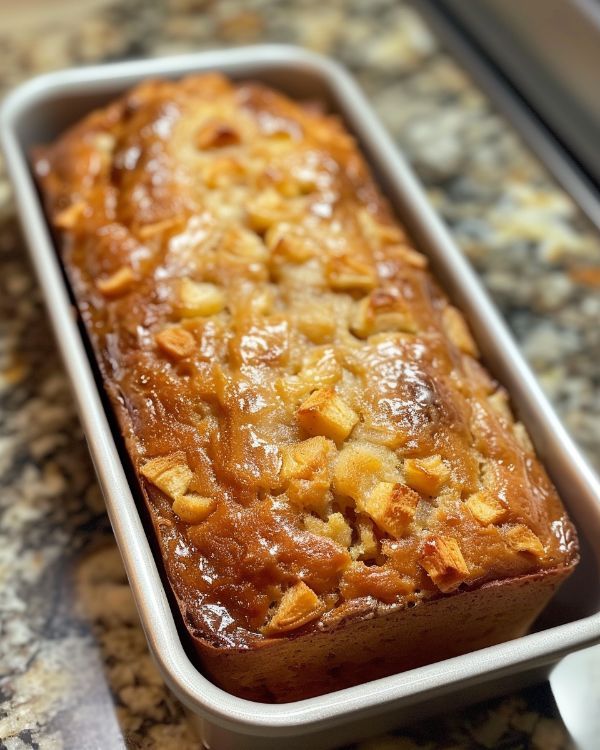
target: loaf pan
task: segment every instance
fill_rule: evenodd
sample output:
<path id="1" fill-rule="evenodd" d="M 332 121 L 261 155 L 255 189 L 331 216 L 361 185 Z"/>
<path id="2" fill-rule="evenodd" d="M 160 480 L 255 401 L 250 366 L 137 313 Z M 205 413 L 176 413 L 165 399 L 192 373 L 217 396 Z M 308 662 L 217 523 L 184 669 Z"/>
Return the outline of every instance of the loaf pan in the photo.
<path id="1" fill-rule="evenodd" d="M 482 699 L 546 677 L 554 663 L 569 652 L 600 642 L 600 483 L 554 414 L 486 293 L 427 200 L 423 190 L 350 76 L 333 61 L 297 48 L 267 45 L 167 58 L 104 65 L 49 74 L 27 82 L 8 96 L 1 111 L 1 135 L 23 228 L 74 393 L 108 511 L 150 648 L 168 685 L 198 720 L 206 746 L 219 750 L 267 750 L 276 748 L 333 747 L 474 699 Z M 489 370 L 510 392 L 518 417 L 524 422 L 580 533 L 582 562 L 530 633 L 519 639 L 319 697 L 278 705 L 257 703 L 232 696 L 208 681 L 190 660 L 180 636 L 120 453 L 81 332 L 27 160 L 32 145 L 50 142 L 71 123 L 149 76 L 173 77 L 216 69 L 235 79 L 255 79 L 278 88 L 293 98 L 316 99 L 341 116 L 357 139 L 389 201 L 419 247 L 429 257 L 433 271 L 451 298 L 467 317 Z"/>

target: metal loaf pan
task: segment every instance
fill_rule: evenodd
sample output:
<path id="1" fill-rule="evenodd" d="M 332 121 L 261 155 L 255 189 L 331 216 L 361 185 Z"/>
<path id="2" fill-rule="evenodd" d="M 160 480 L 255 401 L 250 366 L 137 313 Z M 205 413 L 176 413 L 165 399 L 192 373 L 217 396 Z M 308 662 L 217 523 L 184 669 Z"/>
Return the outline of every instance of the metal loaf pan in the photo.
<path id="1" fill-rule="evenodd" d="M 600 642 L 600 484 L 550 407 L 507 330 L 470 267 L 427 200 L 423 190 L 350 76 L 333 61 L 290 46 L 258 46 L 169 58 L 119 63 L 49 74 L 26 83 L 7 97 L 1 116 L 2 138 L 20 217 L 54 329 L 72 384 L 88 443 L 150 648 L 169 686 L 199 719 L 206 744 L 212 748 L 253 750 L 275 748 L 330 748 L 470 700 L 481 699 L 544 678 L 556 661 L 569 652 Z M 340 114 L 359 142 L 389 200 L 419 246 L 429 256 L 433 270 L 450 296 L 467 316 L 489 369 L 510 391 L 516 410 L 528 429 L 580 532 L 583 559 L 578 569 L 560 591 L 533 632 L 517 640 L 312 699 L 277 705 L 260 704 L 231 696 L 205 678 L 186 654 L 132 493 L 78 324 L 27 159 L 32 145 L 51 141 L 66 127 L 93 108 L 102 105 L 148 76 L 174 77 L 217 69 L 236 79 L 255 79 L 277 87 L 293 97 L 319 99 L 331 110 Z"/>

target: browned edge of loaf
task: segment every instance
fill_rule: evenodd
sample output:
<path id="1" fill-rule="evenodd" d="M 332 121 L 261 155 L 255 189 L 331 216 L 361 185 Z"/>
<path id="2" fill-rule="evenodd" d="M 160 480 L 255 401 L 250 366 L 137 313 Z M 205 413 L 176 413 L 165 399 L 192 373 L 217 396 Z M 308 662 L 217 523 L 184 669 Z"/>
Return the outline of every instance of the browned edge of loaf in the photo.
<path id="1" fill-rule="evenodd" d="M 470 652 L 522 636 L 573 570 L 573 565 L 511 579 L 490 582 L 477 589 L 464 591 L 419 603 L 414 607 L 395 610 L 379 615 L 373 609 L 340 622 L 334 629 L 300 635 L 293 638 L 265 640 L 250 650 L 216 648 L 200 638 L 193 637 L 194 646 L 208 674 L 217 685 L 237 696 L 255 701 L 283 703 L 320 695 Z"/>

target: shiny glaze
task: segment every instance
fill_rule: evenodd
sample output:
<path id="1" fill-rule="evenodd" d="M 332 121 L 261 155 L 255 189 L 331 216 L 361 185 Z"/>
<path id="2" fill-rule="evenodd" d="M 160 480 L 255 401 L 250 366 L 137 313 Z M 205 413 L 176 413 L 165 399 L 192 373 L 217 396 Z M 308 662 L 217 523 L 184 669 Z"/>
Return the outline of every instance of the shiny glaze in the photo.
<path id="1" fill-rule="evenodd" d="M 421 564 L 423 545 L 433 534 L 449 535 L 459 543 L 469 571 L 461 587 L 571 564 L 577 553 L 576 538 L 555 491 L 534 454 L 517 438 L 512 414 L 498 406 L 504 391 L 448 334 L 443 321 L 448 302 L 388 210 L 352 140 L 335 118 L 324 116 L 255 84 L 234 86 L 218 76 L 202 76 L 176 83 L 148 81 L 111 106 L 90 115 L 51 147 L 37 151 L 35 165 L 51 218 L 60 231 L 61 253 L 134 463 L 139 469 L 147 459 L 183 451 L 193 475 L 188 491 L 216 499 L 216 510 L 199 524 L 186 524 L 172 511 L 170 499 L 149 481 L 140 480 L 162 545 L 170 582 L 191 626 L 201 637 L 216 644 L 243 645 L 264 638 L 259 632 L 287 589 L 302 580 L 318 595 L 326 611 L 302 630 L 323 627 L 355 600 L 399 606 L 441 594 Z M 440 456 L 450 476 L 435 496 L 422 493 L 412 522 L 405 535 L 395 539 L 371 523 L 377 550 L 372 556 L 356 555 L 361 512 L 330 483 L 323 491 L 321 511 L 300 506 L 281 483 L 282 446 L 306 439 L 295 415 L 300 404 L 317 388 L 332 388 L 360 418 L 345 442 L 374 446 L 392 461 L 394 481 L 403 481 L 403 459 Z M 178 292 L 182 278 L 214 285 L 225 292 L 226 308 L 212 315 L 182 316 Z M 486 487 L 507 509 L 501 523 L 480 524 L 468 510 L 464 501 Z M 192 334 L 197 346 L 189 356 L 174 358 L 157 348 L 155 333 L 175 324 Z M 307 528 L 307 514 L 325 522 L 334 513 L 342 513 L 353 533 L 350 547 Z M 543 542 L 544 554 L 538 557 L 511 549 L 504 534 L 511 524 L 525 524 Z M 355 322 L 367 295 L 374 311 L 396 315 L 383 329 L 368 332 Z M 134 284 L 108 299 L 97 282 L 125 267 L 133 269 Z M 339 278 L 348 266 L 359 278 L 348 286 Z M 63 217 L 74 206 L 75 221 Z"/>

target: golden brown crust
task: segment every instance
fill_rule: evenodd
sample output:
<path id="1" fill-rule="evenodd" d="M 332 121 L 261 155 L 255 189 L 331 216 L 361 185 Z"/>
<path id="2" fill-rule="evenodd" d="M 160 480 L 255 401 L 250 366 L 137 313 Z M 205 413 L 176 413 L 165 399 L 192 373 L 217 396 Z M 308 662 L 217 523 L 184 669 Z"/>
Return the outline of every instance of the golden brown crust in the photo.
<path id="1" fill-rule="evenodd" d="M 494 619 L 493 591 L 518 591 L 519 611 L 501 618 L 505 635 L 490 625 L 493 637 L 471 632 L 472 647 L 520 632 L 577 560 L 576 536 L 555 491 L 529 445 L 524 428 L 514 420 L 503 389 L 479 366 L 477 349 L 461 313 L 447 301 L 376 188 L 353 140 L 335 118 L 317 114 L 257 84 L 234 85 L 216 74 L 174 82 L 146 81 L 116 103 L 87 117 L 52 146 L 37 150 L 35 167 L 64 262 L 158 534 L 171 586 L 209 669 L 217 652 L 229 663 L 231 654 L 273 653 L 285 664 L 288 643 L 331 635 L 330 644 L 342 644 L 363 620 L 342 615 L 359 609 L 382 624 L 368 628 L 410 628 L 421 612 L 458 622 L 466 601 L 484 601 Z M 273 670 L 255 690 L 244 685 L 244 694 L 282 699 L 297 694 L 279 683 Z M 428 660 L 422 643 L 418 657 L 405 654 L 392 668 Z M 451 653 L 450 646 L 430 648 L 431 659 Z M 358 680 L 378 671 L 361 663 Z M 220 679 L 235 691 L 230 675 Z M 337 684 L 324 678 L 320 690 Z"/>

